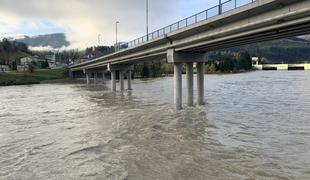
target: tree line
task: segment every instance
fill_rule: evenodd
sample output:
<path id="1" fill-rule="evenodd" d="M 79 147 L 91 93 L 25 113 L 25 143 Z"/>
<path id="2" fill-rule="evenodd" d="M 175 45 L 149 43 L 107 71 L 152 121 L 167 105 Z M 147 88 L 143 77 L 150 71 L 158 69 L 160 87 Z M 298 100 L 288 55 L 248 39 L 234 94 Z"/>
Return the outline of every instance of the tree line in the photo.
<path id="1" fill-rule="evenodd" d="M 244 71 L 248 71 L 252 69 L 252 59 L 250 55 L 247 51 L 242 51 L 238 53 L 216 52 L 209 53 L 209 56 L 205 66 L 205 73 L 235 73 Z M 173 64 L 168 64 L 163 61 L 152 61 L 150 62 L 140 63 L 135 65 L 134 74 L 135 77 L 147 78 L 164 76 L 169 74 L 173 74 L 174 70 Z M 185 74 L 185 65 L 182 70 Z"/>
<path id="2" fill-rule="evenodd" d="M 47 56 L 55 56 L 56 61 L 60 63 L 67 64 L 78 60 L 82 58 L 89 59 L 98 57 L 110 54 L 114 52 L 115 50 L 113 46 L 100 46 L 87 48 L 83 51 L 75 50 L 54 52 L 50 51 L 30 51 L 27 45 L 23 43 L 11 41 L 4 39 L 0 43 L 0 64 L 9 65 L 11 66 L 11 69 L 16 70 L 17 65 L 20 64 L 20 58 L 27 56 L 36 56 L 43 59 Z M 252 63 L 250 54 L 246 51 L 241 51 L 237 53 L 233 53 L 228 51 L 221 51 L 219 52 L 215 52 L 209 53 L 209 58 L 206 64 L 206 73 L 238 72 L 240 71 L 249 70 L 252 68 Z M 133 72 L 136 77 L 148 78 L 149 77 L 157 77 L 166 75 L 173 74 L 173 64 L 168 64 L 164 61 L 157 60 L 159 61 L 153 61 L 137 64 L 135 66 L 134 72 Z M 35 62 L 31 62 L 32 66 L 39 68 L 49 68 L 48 60 L 43 61 L 42 59 L 41 63 Z M 185 66 L 183 70 L 185 73 Z"/>
<path id="3" fill-rule="evenodd" d="M 23 43 L 12 41 L 7 40 L 9 39 L 3 38 L 1 42 L 0 40 L 0 64 L 5 65 L 12 65 L 14 62 L 16 65 L 18 59 L 22 57 L 26 54 L 31 54 L 31 52 L 29 50 L 27 45 Z"/>

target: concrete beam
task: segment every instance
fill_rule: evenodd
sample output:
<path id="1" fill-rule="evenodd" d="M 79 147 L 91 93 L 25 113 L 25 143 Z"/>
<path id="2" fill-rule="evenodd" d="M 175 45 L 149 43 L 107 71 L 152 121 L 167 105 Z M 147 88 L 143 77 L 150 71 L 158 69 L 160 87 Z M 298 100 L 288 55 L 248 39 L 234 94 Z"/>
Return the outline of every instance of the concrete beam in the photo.
<path id="1" fill-rule="evenodd" d="M 208 55 L 207 53 L 203 53 L 187 52 L 177 52 L 173 49 L 168 49 L 167 52 L 167 62 L 170 63 L 179 63 L 196 62 L 206 62 L 208 59 Z"/>

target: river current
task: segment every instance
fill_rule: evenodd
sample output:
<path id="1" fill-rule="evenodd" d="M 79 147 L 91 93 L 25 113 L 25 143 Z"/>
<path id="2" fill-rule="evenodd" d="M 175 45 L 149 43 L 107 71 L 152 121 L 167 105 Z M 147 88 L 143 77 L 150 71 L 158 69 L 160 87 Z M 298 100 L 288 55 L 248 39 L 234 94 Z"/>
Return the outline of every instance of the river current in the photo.
<path id="1" fill-rule="evenodd" d="M 48 84 L 21 86 L 0 87 L 0 179 L 24 180 L 49 179 L 76 179 L 157 180 L 252 179 L 310 179 L 310 72 L 298 71 L 269 72 L 263 71 L 240 74 L 216 75 L 205 75 L 205 106 L 184 109 L 180 111 L 173 110 L 173 77 L 142 80 L 133 80 L 133 92 L 115 93 L 111 92 L 104 85 L 88 86 L 81 84 Z M 185 81 L 183 86 L 185 94 Z"/>

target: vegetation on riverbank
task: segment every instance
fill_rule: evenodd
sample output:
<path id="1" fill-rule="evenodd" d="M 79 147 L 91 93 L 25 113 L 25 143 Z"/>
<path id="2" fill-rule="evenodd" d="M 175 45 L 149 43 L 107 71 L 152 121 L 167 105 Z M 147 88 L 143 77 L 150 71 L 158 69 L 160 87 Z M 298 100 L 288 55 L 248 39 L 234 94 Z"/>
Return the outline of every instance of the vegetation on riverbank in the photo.
<path id="1" fill-rule="evenodd" d="M 27 57 L 31 56 L 31 52 L 28 50 L 28 46 L 25 44 L 17 42 L 12 42 L 4 38 L 1 42 L 0 40 L 0 65 L 8 65 L 10 66 L 12 70 L 16 70 L 16 65 L 22 57 Z"/>
<path id="2" fill-rule="evenodd" d="M 62 79 L 67 77 L 68 71 L 67 69 L 61 68 L 62 69 L 57 69 L 39 70 L 35 70 L 35 71 L 31 73 L 27 72 L 17 72 L 1 73 L 0 76 L 0 86 L 17 85 L 36 84 L 38 84 L 43 81 L 51 80 Z"/>
<path id="3" fill-rule="evenodd" d="M 252 59 L 250 55 L 247 51 L 241 51 L 237 53 L 224 53 L 220 52 L 214 53 L 209 55 L 209 59 L 206 64 L 205 68 L 205 72 L 209 74 L 218 73 L 235 73 L 246 72 L 252 69 Z"/>

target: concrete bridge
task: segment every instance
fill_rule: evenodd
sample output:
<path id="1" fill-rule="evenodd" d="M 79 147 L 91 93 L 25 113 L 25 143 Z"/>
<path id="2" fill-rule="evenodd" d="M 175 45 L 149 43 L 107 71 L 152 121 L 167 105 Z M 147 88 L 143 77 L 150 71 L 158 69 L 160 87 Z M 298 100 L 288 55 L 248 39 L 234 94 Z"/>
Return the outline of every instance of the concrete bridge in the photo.
<path id="1" fill-rule="evenodd" d="M 120 81 L 120 88 L 124 91 L 124 76 L 127 75 L 128 81 L 128 89 L 131 89 L 131 72 L 135 63 L 165 59 L 167 63 L 174 63 L 174 102 L 177 110 L 182 108 L 182 77 L 181 68 L 183 63 L 186 63 L 186 81 L 187 85 L 186 96 L 187 94 L 186 102 L 188 106 L 193 106 L 193 63 L 197 62 L 197 83 L 198 105 L 204 104 L 204 65 L 208 58 L 207 53 L 210 51 L 253 43 L 301 35 L 310 34 L 310 0 L 222 0 L 223 3 L 163 28 L 130 42 L 121 45 L 124 49 L 108 55 L 94 59 L 90 61 L 72 65 L 70 68 L 73 74 L 78 71 L 84 71 L 88 80 L 91 73 L 97 73 L 107 69 L 111 74 L 111 89 L 116 92 L 116 71 L 119 71 Z"/>

